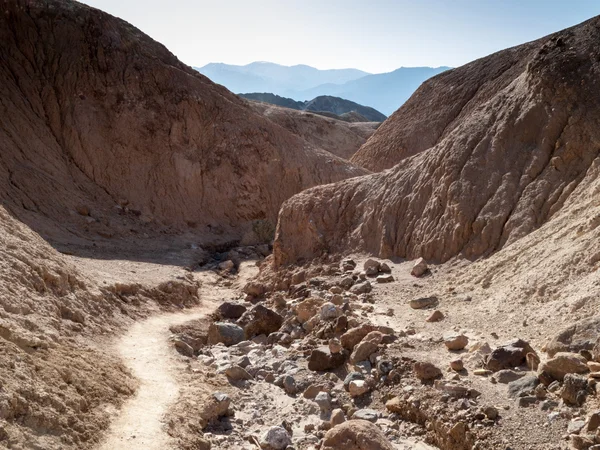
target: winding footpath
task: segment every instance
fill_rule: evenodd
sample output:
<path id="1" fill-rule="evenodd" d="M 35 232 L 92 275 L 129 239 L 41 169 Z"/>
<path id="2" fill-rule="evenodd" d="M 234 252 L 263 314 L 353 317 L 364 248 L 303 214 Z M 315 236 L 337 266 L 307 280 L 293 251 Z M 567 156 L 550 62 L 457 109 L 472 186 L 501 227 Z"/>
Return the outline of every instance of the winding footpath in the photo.
<path id="1" fill-rule="evenodd" d="M 176 360 L 176 354 L 168 341 L 171 334 L 169 330 L 171 326 L 201 318 L 210 312 L 210 308 L 215 306 L 210 304 L 181 312 L 160 314 L 133 325 L 117 343 L 117 350 L 123 361 L 140 383 L 136 395 L 124 404 L 118 417 L 113 421 L 99 450 L 136 450 L 164 450 L 172 448 L 170 438 L 164 429 L 163 418 L 169 407 L 178 398 L 179 388 L 174 373 L 181 362 Z"/>

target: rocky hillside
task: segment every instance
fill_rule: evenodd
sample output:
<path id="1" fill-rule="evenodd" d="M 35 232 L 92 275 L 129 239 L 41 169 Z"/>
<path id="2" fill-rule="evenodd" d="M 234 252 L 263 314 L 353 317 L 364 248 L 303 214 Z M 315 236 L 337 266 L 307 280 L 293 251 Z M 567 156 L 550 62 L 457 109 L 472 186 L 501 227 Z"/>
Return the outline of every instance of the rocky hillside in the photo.
<path id="1" fill-rule="evenodd" d="M 514 242 L 569 210 L 586 216 L 588 209 L 579 207 L 582 198 L 593 197 L 598 188 L 595 170 L 600 145 L 598 88 L 600 84 L 599 17 L 577 26 L 517 48 L 509 49 L 439 77 L 420 89 L 421 111 L 410 126 L 404 108 L 377 131 L 368 144 L 395 139 L 391 131 L 395 122 L 401 122 L 400 133 L 415 140 L 424 126 L 426 114 L 431 118 L 433 133 L 425 136 L 422 151 L 404 159 L 391 170 L 306 191 L 286 202 L 281 210 L 275 247 L 275 259 L 278 264 L 285 264 L 331 252 L 347 252 L 354 248 L 383 256 L 420 257 L 443 262 L 458 254 L 473 258 L 489 254 Z M 460 92 L 449 89 L 450 80 L 469 80 L 470 89 Z M 441 103 L 452 106 L 444 113 L 439 112 Z"/>
<path id="2" fill-rule="evenodd" d="M 354 113 L 360 117 L 365 118 L 361 121 L 376 122 L 383 122 L 387 117 L 373 108 L 361 105 L 342 98 L 329 96 L 320 96 L 308 101 L 296 101 L 290 98 L 281 97 L 277 95 L 268 93 L 249 93 L 247 94 L 240 94 L 241 97 L 252 100 L 269 103 L 275 105 L 298 110 L 310 111 L 318 113 L 330 113 L 343 120 L 343 116 L 349 113 Z"/>
<path id="3" fill-rule="evenodd" d="M 270 105 L 266 103 L 250 101 L 251 107 L 272 121 L 317 147 L 328 151 L 342 158 L 349 159 L 367 140 L 375 131 L 380 124 L 377 122 L 367 122 L 361 121 L 357 122 L 340 120 L 334 113 L 329 117 L 321 114 Z"/>
<path id="4" fill-rule="evenodd" d="M 0 199 L 23 219 L 48 235 L 55 224 L 62 230 L 71 222 L 73 230 L 85 228 L 109 238 L 123 232 L 115 225 L 128 217 L 123 233 L 141 226 L 171 227 L 166 231 L 190 229 L 199 235 L 219 233 L 235 240 L 255 241 L 268 238 L 282 201 L 308 187 L 366 173 L 327 152 L 317 148 L 254 112 L 245 102 L 179 61 L 164 47 L 124 21 L 74 1 L 9 1 L 4 3 L 0 24 L 0 100 Z"/>

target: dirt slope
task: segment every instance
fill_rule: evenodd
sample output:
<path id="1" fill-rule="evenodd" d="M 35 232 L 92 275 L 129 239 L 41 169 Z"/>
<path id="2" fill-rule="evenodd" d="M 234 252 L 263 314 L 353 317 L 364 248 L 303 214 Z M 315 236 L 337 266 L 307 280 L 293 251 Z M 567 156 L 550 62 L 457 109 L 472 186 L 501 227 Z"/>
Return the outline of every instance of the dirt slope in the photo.
<path id="1" fill-rule="evenodd" d="M 0 21 L 0 140 L 0 198 L 30 224 L 35 222 L 30 213 L 47 218 L 63 227 L 70 222 L 80 226 L 84 220 L 103 235 L 112 236 L 120 234 L 111 224 L 121 220 L 117 213 L 129 212 L 130 224 L 181 227 L 194 227 L 197 232 L 222 232 L 238 239 L 251 232 L 257 221 L 274 222 L 280 205 L 285 199 L 307 187 L 339 180 L 364 172 L 306 142 L 256 114 L 240 99 L 176 59 L 167 49 L 124 21 L 73 1 L 4 1 Z M 92 219 L 73 217 L 73 211 L 82 205 L 94 213 Z M 254 233 L 248 240 L 261 238 Z M 35 226 L 45 232 L 41 223 Z"/>
<path id="2" fill-rule="evenodd" d="M 279 265 L 319 255 L 323 252 L 346 252 L 353 248 L 384 256 L 419 257 L 443 261 L 459 254 L 472 258 L 491 253 L 537 229 L 565 207 L 576 208 L 577 200 L 594 193 L 596 188 L 595 166 L 600 146 L 598 89 L 600 85 L 598 40 L 600 19 L 596 18 L 545 39 L 497 54 L 493 58 L 521 56 L 524 60 L 507 66 L 523 68 L 504 87 L 470 105 L 450 131 L 428 150 L 405 159 L 391 170 L 306 191 L 286 202 L 281 210 L 275 248 L 275 260 Z M 477 63 L 453 71 L 467 79 L 478 76 Z M 385 133 L 394 122 L 393 118 L 375 134 Z M 447 89 L 443 89 L 431 92 L 431 98 L 444 95 Z M 577 196 L 571 195 L 579 186 L 586 191 Z"/>
<path id="3" fill-rule="evenodd" d="M 369 122 L 351 123 L 326 117 L 307 111 L 300 111 L 261 102 L 249 101 L 250 106 L 270 120 L 315 146 L 326 150 L 335 155 L 348 160 L 367 140 L 375 131 L 380 124 L 376 122 Z"/>

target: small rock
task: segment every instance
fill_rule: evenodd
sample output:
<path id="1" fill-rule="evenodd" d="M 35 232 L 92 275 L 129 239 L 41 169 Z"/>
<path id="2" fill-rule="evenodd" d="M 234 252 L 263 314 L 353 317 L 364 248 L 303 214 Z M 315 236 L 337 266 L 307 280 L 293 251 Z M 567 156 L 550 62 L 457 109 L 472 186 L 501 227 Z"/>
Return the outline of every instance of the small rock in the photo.
<path id="1" fill-rule="evenodd" d="M 345 271 L 351 271 L 355 269 L 357 264 L 356 263 L 354 260 L 350 259 L 346 259 L 342 261 L 342 269 Z"/>
<path id="2" fill-rule="evenodd" d="M 443 320 L 445 317 L 443 313 L 439 310 L 434 310 L 432 314 L 425 320 L 428 322 L 437 322 Z"/>
<path id="3" fill-rule="evenodd" d="M 259 442 L 261 449 L 266 450 L 283 450 L 292 444 L 291 439 L 287 431 L 283 427 L 277 426 L 272 427 L 263 434 Z"/>
<path id="4" fill-rule="evenodd" d="M 386 437 L 382 430 L 373 423 L 365 420 L 350 420 L 336 426 L 331 429 L 325 434 L 320 450 L 339 450 L 341 449 L 354 450 L 362 449 L 367 450 L 394 450 L 395 448 Z M 350 443 L 358 443 L 353 445 Z"/>
<path id="5" fill-rule="evenodd" d="M 420 277 L 424 275 L 428 270 L 428 268 L 427 264 L 423 258 L 418 258 L 415 262 L 411 271 L 411 275 L 412 275 L 416 277 Z"/>
<path id="6" fill-rule="evenodd" d="M 431 297 L 424 297 L 411 300 L 410 299 L 409 306 L 413 309 L 423 309 L 428 307 L 437 305 L 438 301 L 437 297 L 433 296 Z"/>
<path id="7" fill-rule="evenodd" d="M 391 273 L 391 271 L 392 271 L 390 267 L 387 263 L 383 262 L 380 266 L 379 271 L 383 273 Z"/>
<path id="8" fill-rule="evenodd" d="M 321 391 L 315 396 L 314 400 L 317 404 L 322 412 L 326 412 L 330 410 L 331 410 L 331 399 L 330 395 L 326 392 Z"/>
<path id="9" fill-rule="evenodd" d="M 491 420 L 495 420 L 498 416 L 499 414 L 498 409 L 493 406 L 487 406 L 489 407 L 485 407 L 482 411 L 487 417 L 487 418 Z"/>
<path id="10" fill-rule="evenodd" d="M 371 390 L 368 384 L 365 380 L 354 380 L 349 383 L 349 391 L 351 396 L 353 397 L 357 397 L 369 392 Z"/>
<path id="11" fill-rule="evenodd" d="M 240 304 L 232 302 L 223 302 L 217 309 L 217 313 L 221 318 L 226 319 L 237 319 L 241 317 L 247 309 L 246 307 Z"/>
<path id="12" fill-rule="evenodd" d="M 320 311 L 320 316 L 321 320 L 329 320 L 337 318 L 341 313 L 341 312 L 337 306 L 332 303 L 328 302 L 322 305 Z"/>
<path id="13" fill-rule="evenodd" d="M 367 275 L 374 275 L 378 273 L 380 269 L 381 263 L 373 259 L 369 259 L 364 263 L 363 268 L 364 270 Z"/>
<path id="14" fill-rule="evenodd" d="M 520 397 L 518 400 L 518 406 L 521 407 L 527 407 L 536 403 L 538 399 L 534 396 L 523 396 L 525 397 Z"/>
<path id="15" fill-rule="evenodd" d="M 413 369 L 415 374 L 420 380 L 425 381 L 431 380 L 441 376 L 442 374 L 441 370 L 430 362 L 417 362 L 413 364 Z"/>
<path id="16" fill-rule="evenodd" d="M 235 268 L 235 264 L 233 261 L 229 260 L 225 261 L 224 261 L 218 264 L 218 269 L 221 271 L 229 272 L 233 270 Z"/>
<path id="17" fill-rule="evenodd" d="M 572 419 L 569 423 L 567 430 L 567 433 L 572 434 L 579 434 L 584 427 L 585 425 L 585 421 L 581 419 Z"/>
<path id="18" fill-rule="evenodd" d="M 384 274 L 386 275 L 381 275 L 377 276 L 376 281 L 378 283 L 389 283 L 394 281 L 394 277 L 390 274 Z"/>
<path id="19" fill-rule="evenodd" d="M 369 293 L 372 291 L 372 286 L 370 282 L 369 281 L 365 281 L 365 282 L 353 285 L 350 289 L 350 292 L 357 295 Z"/>
<path id="20" fill-rule="evenodd" d="M 345 363 L 347 357 L 345 352 L 335 353 L 331 353 L 328 347 L 320 347 L 313 350 L 309 358 L 308 365 L 309 370 L 316 371 L 323 371 L 335 369 L 339 367 Z"/>
<path id="21" fill-rule="evenodd" d="M 498 382 L 503 384 L 507 384 L 518 379 L 523 377 L 523 376 L 527 375 L 527 372 L 521 371 L 520 372 L 508 369 L 504 369 L 495 373 L 494 377 Z"/>
<path id="22" fill-rule="evenodd" d="M 232 365 L 226 369 L 225 373 L 227 377 L 233 381 L 246 380 L 252 379 L 252 376 L 243 368 L 237 365 Z"/>
<path id="23" fill-rule="evenodd" d="M 464 364 L 462 359 L 458 358 L 451 361 L 450 364 L 451 369 L 458 372 L 463 370 L 464 368 Z"/>
<path id="24" fill-rule="evenodd" d="M 508 392 L 509 396 L 514 397 L 519 397 L 530 396 L 534 394 L 536 386 L 539 384 L 539 380 L 537 376 L 533 375 L 528 375 L 523 377 L 512 382 L 508 383 Z"/>
<path id="25" fill-rule="evenodd" d="M 379 417 L 379 413 L 376 411 L 372 409 L 360 409 L 353 414 L 352 417 L 353 420 L 366 420 L 370 422 L 375 423 Z"/>
<path id="26" fill-rule="evenodd" d="M 363 374 L 359 372 L 351 372 L 345 377 L 344 382 L 344 387 L 346 391 L 349 391 L 349 386 L 352 381 L 360 380 L 364 380 L 364 378 L 365 378 Z"/>
<path id="27" fill-rule="evenodd" d="M 515 339 L 493 350 L 488 359 L 487 364 L 487 368 L 495 372 L 504 369 L 511 369 L 523 365 L 525 362 L 527 353 L 536 353 L 527 342 L 521 339 Z"/>
<path id="28" fill-rule="evenodd" d="M 283 387 L 285 392 L 290 395 L 295 395 L 297 392 L 297 388 L 295 380 L 292 376 L 288 375 L 286 375 L 283 379 Z"/>
<path id="29" fill-rule="evenodd" d="M 193 357 L 194 355 L 194 349 L 188 344 L 182 340 L 180 339 L 175 339 L 173 342 L 174 346 L 179 353 L 185 356 L 189 357 Z"/>
<path id="30" fill-rule="evenodd" d="M 481 376 L 488 376 L 492 374 L 493 372 L 489 370 L 485 369 L 475 369 L 473 372 L 474 375 Z"/>
<path id="31" fill-rule="evenodd" d="M 344 413 L 342 409 L 337 408 L 333 410 L 331 414 L 330 421 L 332 427 L 340 424 L 345 422 L 345 417 Z"/>
<path id="32" fill-rule="evenodd" d="M 224 322 L 216 322 L 211 324 L 208 331 L 208 336 L 207 340 L 209 345 L 213 345 L 218 343 L 222 343 L 228 346 L 234 345 L 242 342 L 245 338 L 244 330 L 239 326 L 235 324 Z"/>
<path id="33" fill-rule="evenodd" d="M 588 385 L 586 377 L 573 373 L 569 373 L 564 376 L 563 387 L 560 394 L 562 399 L 569 405 L 581 406 L 585 400 L 587 393 L 587 389 Z"/>
<path id="34" fill-rule="evenodd" d="M 343 346 L 341 344 L 340 340 L 337 338 L 332 338 L 331 340 L 330 338 L 328 345 L 329 345 L 329 349 L 332 354 L 339 353 L 343 350 Z"/>
<path id="35" fill-rule="evenodd" d="M 465 335 L 461 334 L 452 333 L 448 333 L 443 336 L 445 346 L 449 349 L 447 350 L 458 351 L 464 349 L 468 344 L 468 339 Z"/>
<path id="36" fill-rule="evenodd" d="M 350 358 L 350 363 L 356 363 L 368 359 L 371 354 L 377 351 L 379 343 L 381 343 L 383 336 L 382 332 L 376 331 L 372 331 L 365 336 L 355 347 L 353 352 Z"/>
<path id="37" fill-rule="evenodd" d="M 237 322 L 244 330 L 247 340 L 257 335 L 263 334 L 268 335 L 273 332 L 277 332 L 283 323 L 283 317 L 276 312 L 259 304 L 244 313 Z"/>

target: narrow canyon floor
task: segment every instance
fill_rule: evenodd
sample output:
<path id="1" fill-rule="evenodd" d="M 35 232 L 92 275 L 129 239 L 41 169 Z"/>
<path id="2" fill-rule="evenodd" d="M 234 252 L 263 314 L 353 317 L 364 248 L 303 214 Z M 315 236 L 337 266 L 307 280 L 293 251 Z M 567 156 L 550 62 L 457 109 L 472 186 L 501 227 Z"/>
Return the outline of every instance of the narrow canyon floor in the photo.
<path id="1" fill-rule="evenodd" d="M 358 418 L 374 423 L 394 448 L 403 450 L 448 449 L 543 449 L 593 448 L 584 435 L 593 415 L 600 406 L 594 393 L 589 389 L 585 403 L 574 405 L 565 401 L 560 387 L 531 384 L 533 371 L 524 361 L 499 371 L 486 370 L 492 351 L 520 338 L 545 362 L 544 348 L 551 336 L 574 317 L 557 313 L 553 303 L 541 308 L 526 302 L 497 303 L 501 290 L 491 291 L 486 283 L 475 283 L 466 275 L 469 262 L 457 261 L 440 266 L 431 266 L 421 278 L 410 275 L 414 262 L 371 259 L 364 255 L 316 263 L 282 272 L 259 271 L 259 265 L 269 265 L 263 258 L 246 258 L 236 249 L 207 257 L 190 254 L 171 267 L 144 262 L 93 260 L 73 256 L 87 272 L 125 279 L 135 277 L 163 279 L 190 273 L 200 284 L 200 306 L 173 312 L 154 311 L 149 317 L 132 324 L 116 338 L 103 337 L 96 343 L 118 356 L 139 382 L 136 393 L 118 410 L 111 411 L 112 422 L 98 449 L 277 449 L 343 448 L 344 437 L 329 431 L 336 424 Z M 379 268 L 368 277 L 362 269 L 374 263 Z M 282 276 L 292 281 L 285 289 L 281 285 Z M 430 367 L 418 370 L 419 363 L 430 363 Z M 572 447 L 581 441 L 589 446 Z"/>

